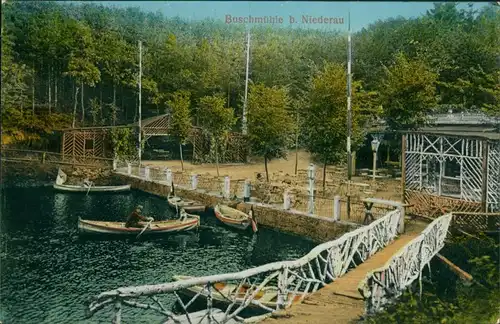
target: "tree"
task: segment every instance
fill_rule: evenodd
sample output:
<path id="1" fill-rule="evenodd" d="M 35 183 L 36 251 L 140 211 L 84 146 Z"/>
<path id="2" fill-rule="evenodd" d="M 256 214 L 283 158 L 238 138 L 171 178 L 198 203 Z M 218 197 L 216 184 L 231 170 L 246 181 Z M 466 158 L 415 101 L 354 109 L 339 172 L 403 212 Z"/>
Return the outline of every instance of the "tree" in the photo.
<path id="1" fill-rule="evenodd" d="M 287 111 L 289 104 L 288 91 L 284 88 L 273 87 L 271 88 L 261 84 L 250 86 L 248 102 L 248 138 L 252 146 L 253 153 L 264 157 L 264 162 L 267 182 L 269 181 L 268 162 L 272 159 L 286 157 L 289 146 L 293 141 L 293 135 L 295 132 L 295 126 L 294 121 Z"/>
<path id="2" fill-rule="evenodd" d="M 225 141 L 229 133 L 238 119 L 234 116 L 234 110 L 229 107 L 225 107 L 225 99 L 217 96 L 206 96 L 201 98 L 199 103 L 200 125 L 210 135 L 211 139 L 215 144 L 215 152 L 217 172 L 217 176 L 220 176 L 219 171 L 219 151 L 221 143 Z"/>
<path id="3" fill-rule="evenodd" d="M 185 143 L 191 131 L 192 127 L 190 112 L 190 93 L 186 91 L 178 91 L 173 94 L 171 99 L 167 101 L 167 103 L 171 111 L 170 130 L 171 135 L 177 138 L 179 142 L 179 146 L 181 162 L 181 167 L 182 171 L 184 170 L 183 163 L 182 145 Z"/>
<path id="4" fill-rule="evenodd" d="M 383 114 L 390 129 L 395 130 L 414 128 L 425 123 L 428 116 L 437 105 L 436 90 L 436 86 L 437 74 L 431 70 L 426 63 L 417 59 L 413 60 L 408 60 L 404 54 L 398 52 L 392 65 L 385 69 L 385 76 L 380 87 L 380 92 L 381 102 L 383 109 Z"/>
<path id="5" fill-rule="evenodd" d="M 314 157 L 323 162 L 323 188 L 325 187 L 326 175 L 326 168 L 328 164 L 336 163 L 345 158 L 346 150 L 347 126 L 346 128 L 347 114 L 347 103 L 345 90 L 346 88 L 346 68 L 341 64 L 331 63 L 327 63 L 321 72 L 316 75 L 313 79 L 310 91 L 310 103 L 303 111 L 303 130 L 305 138 L 305 145 L 308 151 L 312 153 Z M 361 138 L 358 127 L 359 119 L 359 106 L 353 104 L 352 110 L 353 116 L 353 140 L 354 144 L 359 143 Z M 357 86 L 359 88 L 359 83 L 353 82 L 353 99 L 355 99 Z"/>

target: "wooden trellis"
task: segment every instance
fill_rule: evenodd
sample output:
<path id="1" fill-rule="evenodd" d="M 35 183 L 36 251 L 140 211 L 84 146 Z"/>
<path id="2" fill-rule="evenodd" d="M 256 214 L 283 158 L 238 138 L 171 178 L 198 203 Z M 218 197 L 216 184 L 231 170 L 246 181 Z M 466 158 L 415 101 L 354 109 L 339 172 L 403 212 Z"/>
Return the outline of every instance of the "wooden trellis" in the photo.
<path id="1" fill-rule="evenodd" d="M 104 158 L 110 150 L 107 148 L 108 134 L 106 129 L 75 129 L 73 130 L 67 130 L 63 132 L 62 145 L 61 154 L 62 152 L 63 157 L 86 157 L 84 158 L 99 157 Z"/>
<path id="2" fill-rule="evenodd" d="M 461 212 L 495 212 L 500 211 L 500 141 L 483 138 L 472 138 L 456 135 L 445 135 L 418 133 L 412 133 L 403 136 L 404 180 L 404 194 L 405 202 L 412 205 L 411 211 L 417 214 L 433 218 L 442 214 L 442 210 Z"/>
<path id="3" fill-rule="evenodd" d="M 248 144 L 246 137 L 239 133 L 230 133 L 226 142 L 221 152 L 220 161 L 221 163 L 240 162 L 246 162 L 246 159 L 249 153 Z M 193 144 L 193 160 L 198 161 L 204 161 L 204 158 L 211 155 L 211 138 L 199 128 L 193 128 L 188 140 Z"/>

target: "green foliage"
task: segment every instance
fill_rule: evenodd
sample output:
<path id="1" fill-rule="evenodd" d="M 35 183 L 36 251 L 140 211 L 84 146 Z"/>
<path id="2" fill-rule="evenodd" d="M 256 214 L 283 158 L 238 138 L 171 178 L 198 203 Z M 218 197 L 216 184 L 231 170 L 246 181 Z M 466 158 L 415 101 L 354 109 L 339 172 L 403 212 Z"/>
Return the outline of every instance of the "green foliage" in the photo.
<path id="1" fill-rule="evenodd" d="M 225 107 L 226 101 L 225 99 L 217 96 L 206 96 L 201 98 L 199 104 L 200 124 L 203 129 L 212 136 L 218 142 L 226 138 L 229 132 L 230 132 L 238 119 L 234 115 L 234 109 Z"/>
<path id="2" fill-rule="evenodd" d="M 167 101 L 167 103 L 171 111 L 170 130 L 171 134 L 177 138 L 180 143 L 185 143 L 191 131 L 192 127 L 191 119 L 190 114 L 190 93 L 185 91 L 178 91 L 173 94 L 171 99 Z"/>
<path id="3" fill-rule="evenodd" d="M 385 70 L 385 76 L 380 87 L 381 102 L 383 109 L 383 115 L 391 129 L 403 129 L 416 127 L 425 123 L 428 115 L 437 106 L 436 87 L 437 74 L 429 69 L 426 63 L 419 60 L 410 60 L 402 53 L 398 53 L 393 64 Z"/>
<path id="4" fill-rule="evenodd" d="M 120 160 L 128 162 L 136 160 L 138 155 L 137 136 L 136 132 L 131 128 L 115 128 L 110 131 L 111 139 L 113 147 L 114 156 Z M 145 143 L 140 143 L 142 147 Z"/>
<path id="5" fill-rule="evenodd" d="M 312 82 L 312 86 L 310 92 L 310 105 L 306 106 L 303 111 L 303 131 L 305 138 L 305 145 L 308 151 L 312 153 L 315 157 L 325 164 L 332 164 L 340 161 L 345 158 L 346 147 L 347 129 L 346 123 L 347 119 L 346 74 L 345 66 L 341 64 L 331 63 L 327 63 L 322 71 L 315 76 Z M 352 110 L 353 120 L 353 140 L 358 139 L 360 114 L 358 106 L 353 104 Z M 353 100 L 356 96 L 356 90 L 359 86 L 359 82 L 353 82 Z"/>
<path id="6" fill-rule="evenodd" d="M 256 154 L 264 157 L 268 160 L 286 157 L 287 150 L 292 143 L 296 125 L 287 110 L 289 105 L 289 98 L 287 89 L 275 87 L 267 87 L 262 84 L 257 85 L 251 85 L 248 98 L 248 138 L 252 146 L 252 151 Z"/>

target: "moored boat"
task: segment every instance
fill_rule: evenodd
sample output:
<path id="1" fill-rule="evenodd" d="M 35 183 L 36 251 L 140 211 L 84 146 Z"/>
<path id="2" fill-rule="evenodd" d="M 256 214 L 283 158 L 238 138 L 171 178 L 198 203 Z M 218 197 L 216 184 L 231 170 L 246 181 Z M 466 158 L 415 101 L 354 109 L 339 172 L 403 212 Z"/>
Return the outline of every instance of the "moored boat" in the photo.
<path id="1" fill-rule="evenodd" d="M 70 185 L 64 184 L 67 179 L 67 175 L 59 168 L 56 181 L 53 185 L 54 189 L 59 191 L 74 192 L 83 192 L 87 193 L 92 192 L 117 192 L 130 191 L 131 187 L 130 185 L 108 186 L 95 186 L 92 182 L 88 181 L 84 181 L 83 185 Z"/>
<path id="2" fill-rule="evenodd" d="M 82 185 L 75 185 L 53 184 L 53 188 L 58 191 L 75 192 L 117 192 L 130 191 L 131 187 L 130 185 L 110 186 L 100 186 L 88 185 L 90 186 Z"/>
<path id="3" fill-rule="evenodd" d="M 246 230 L 251 224 L 253 232 L 257 232 L 257 224 L 253 217 L 250 215 L 231 207 L 224 205 L 217 204 L 214 208 L 214 212 L 217 219 L 226 225 L 236 229 L 242 230 Z"/>
<path id="4" fill-rule="evenodd" d="M 206 206 L 196 201 L 182 198 L 181 197 L 173 196 L 168 196 L 167 199 L 169 206 L 175 210 L 178 209 L 182 209 L 182 208 L 187 212 L 204 212 L 206 208 Z"/>
<path id="5" fill-rule="evenodd" d="M 184 219 L 168 220 L 151 222 L 147 229 L 144 232 L 142 228 L 125 227 L 125 222 L 98 221 L 79 219 L 78 226 L 79 232 L 83 234 L 106 234 L 129 235 L 136 235 L 142 232 L 142 235 L 162 234 L 188 231 L 199 227 L 200 223 L 200 219 L 199 216 L 193 215 L 189 215 Z"/>
<path id="6" fill-rule="evenodd" d="M 219 282 L 213 284 L 214 289 L 212 292 L 212 300 L 220 304 L 227 305 L 234 303 L 238 305 L 245 302 L 245 297 L 249 289 L 253 289 L 247 284 L 241 285 L 239 291 L 237 291 L 239 285 Z M 258 292 L 253 299 L 260 304 L 270 308 L 276 309 L 278 294 L 278 288 L 273 286 L 267 286 Z M 198 285 L 185 288 L 180 290 L 179 293 L 189 298 L 191 298 L 199 294 L 205 301 L 208 295 L 207 291 L 203 285 Z M 304 293 L 298 292 L 294 297 L 292 292 L 288 294 L 288 299 L 293 298 L 293 303 L 298 302 Z M 195 278 L 191 276 L 174 275 L 172 280 L 178 281 Z M 250 303 L 247 307 L 255 309 L 261 309 L 258 305 Z"/>

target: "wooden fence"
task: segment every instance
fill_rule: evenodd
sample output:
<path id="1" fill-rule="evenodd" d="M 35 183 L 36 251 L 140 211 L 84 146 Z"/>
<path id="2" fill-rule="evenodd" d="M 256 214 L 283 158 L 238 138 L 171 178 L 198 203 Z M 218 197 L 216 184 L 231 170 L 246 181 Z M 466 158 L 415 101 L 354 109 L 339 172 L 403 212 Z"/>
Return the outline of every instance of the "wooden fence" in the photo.
<path id="1" fill-rule="evenodd" d="M 67 165 L 91 168 L 113 168 L 113 159 L 89 156 L 65 155 L 60 153 L 43 151 L 11 149 L 1 149 L 1 160 L 7 162 L 35 163 L 42 164 L 50 164 Z"/>

